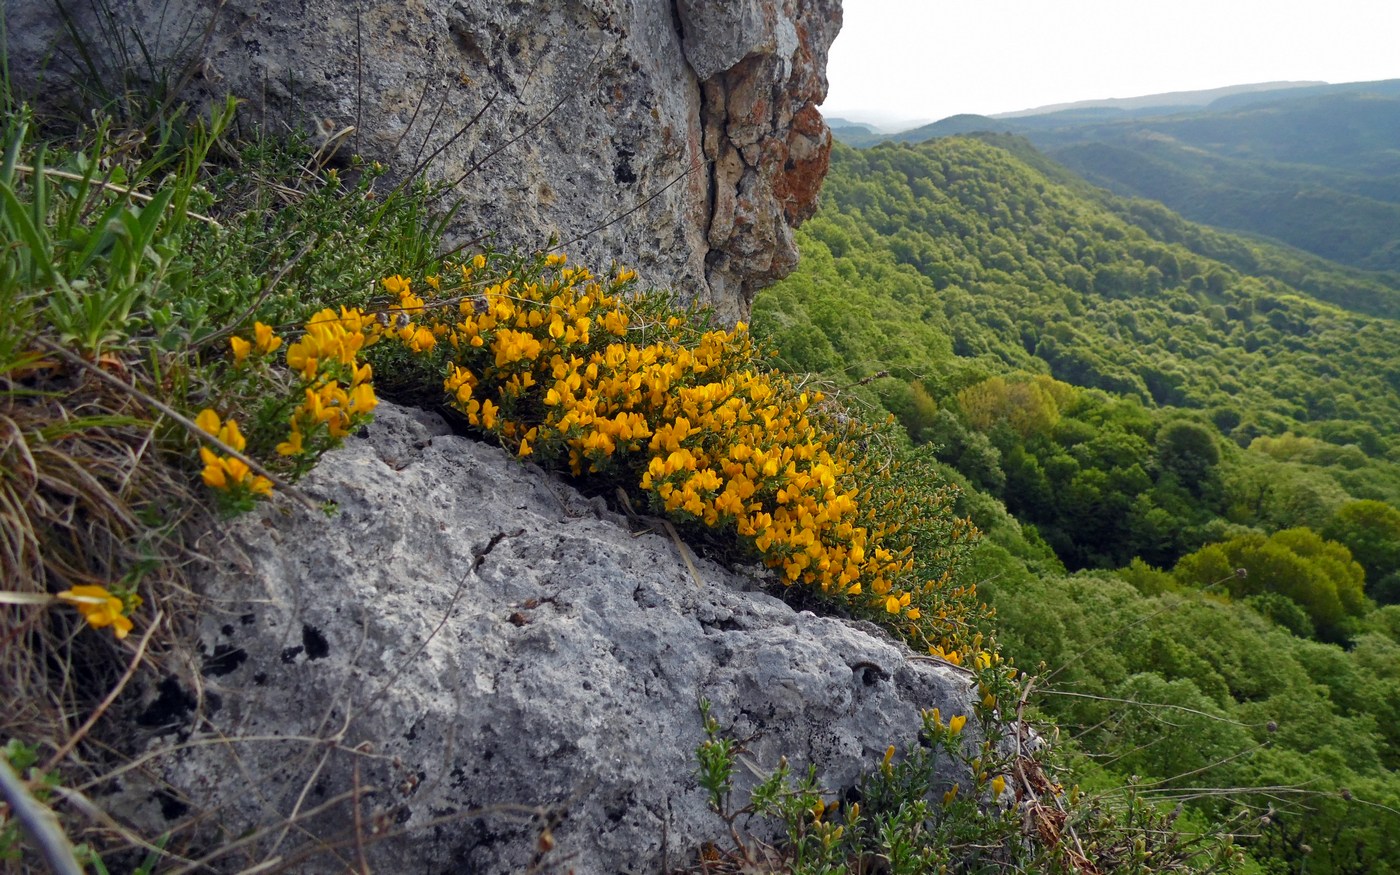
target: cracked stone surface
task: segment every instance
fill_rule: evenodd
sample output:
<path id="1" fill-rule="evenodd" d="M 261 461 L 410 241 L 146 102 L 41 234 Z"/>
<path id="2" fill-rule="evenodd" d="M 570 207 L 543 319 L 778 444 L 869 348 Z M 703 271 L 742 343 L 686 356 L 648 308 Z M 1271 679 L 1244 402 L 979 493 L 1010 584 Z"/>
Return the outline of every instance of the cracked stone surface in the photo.
<path id="1" fill-rule="evenodd" d="M 228 872 L 278 856 L 305 872 L 342 871 L 357 860 L 355 788 L 365 855 L 374 872 L 519 872 L 541 862 L 547 871 L 651 873 L 688 862 L 704 841 L 726 842 L 728 832 L 695 782 L 695 750 L 704 736 L 696 702 L 709 698 L 717 718 L 751 741 L 751 762 L 770 769 L 785 754 L 798 774 L 814 763 L 824 785 L 837 794 L 878 763 L 887 745 L 914 744 L 920 708 L 940 707 L 945 715 L 971 712 L 968 676 L 947 666 L 907 659 L 907 651 L 865 625 L 800 613 L 756 588 L 754 578 L 699 559 L 697 583 L 668 537 L 630 532 L 628 522 L 558 480 L 489 446 L 455 435 L 435 416 L 383 404 L 367 434 L 326 458 L 302 484 L 312 497 L 339 503 L 331 518 L 283 501 L 235 521 L 219 547 L 196 647 L 203 660 L 199 684 L 171 677 L 142 724 L 151 757 L 142 775 L 125 778 L 115 811 L 156 834 L 203 810 L 209 841 L 255 835 L 216 863 Z M 543 809 L 555 847 L 540 860 L 535 808 Z M 279 841 L 280 825 L 295 815 L 303 819 Z"/>
<path id="2" fill-rule="evenodd" d="M 223 0 L 216 4 L 195 0 L 80 0 L 64 4 L 97 63 L 116 68 L 122 58 L 136 59 L 134 76 L 149 77 L 145 55 L 177 79 L 189 73 L 185 97 L 198 102 L 232 93 L 245 101 L 241 123 L 313 135 L 355 127 L 342 146 L 403 172 L 423 165 L 431 178 L 453 182 L 462 205 L 453 231 L 463 241 L 491 235 L 498 246 L 533 249 L 564 241 L 569 253 L 603 271 L 613 260 L 639 269 L 643 281 L 712 304 L 725 319 L 743 318 L 757 290 L 792 271 L 798 259 L 791 228 L 814 210 L 832 139 L 815 106 L 826 97 L 826 53 L 841 24 L 840 0 L 514 0 L 510 3 L 427 0 L 367 4 L 342 0 Z M 88 69 L 50 0 L 5 0 L 9 67 L 18 90 L 51 103 L 80 92 L 69 83 Z M 120 73 L 108 68 L 101 78 L 120 82 Z"/>

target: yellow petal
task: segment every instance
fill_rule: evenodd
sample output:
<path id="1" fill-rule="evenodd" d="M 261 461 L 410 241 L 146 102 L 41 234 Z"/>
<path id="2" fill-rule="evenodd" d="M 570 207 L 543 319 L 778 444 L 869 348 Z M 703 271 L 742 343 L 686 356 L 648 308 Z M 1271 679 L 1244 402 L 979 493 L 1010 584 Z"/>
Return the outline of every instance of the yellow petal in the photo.
<path id="1" fill-rule="evenodd" d="M 243 462 L 236 458 L 228 458 L 223 461 L 223 468 L 227 471 L 229 479 L 234 483 L 241 483 L 246 479 L 250 472 L 249 467 Z"/>
<path id="2" fill-rule="evenodd" d="M 57 594 L 57 598 L 73 605 L 99 604 L 112 597 L 110 593 L 105 587 L 100 585 L 89 584 L 76 586 Z"/>
<path id="3" fill-rule="evenodd" d="M 236 336 L 230 337 L 230 344 L 234 360 L 235 366 L 242 366 L 251 350 L 252 346 L 246 339 Z"/>
<path id="4" fill-rule="evenodd" d="M 362 414 L 367 414 L 377 407 L 378 401 L 371 384 L 367 383 L 360 383 L 353 388 L 349 395 L 349 404 L 352 411 Z"/>
<path id="5" fill-rule="evenodd" d="M 219 432 L 218 437 L 227 444 L 234 449 L 241 452 L 246 446 L 246 441 L 237 424 L 236 420 L 230 418 L 224 423 Z"/>
<path id="6" fill-rule="evenodd" d="M 299 430 L 293 430 L 289 436 L 287 441 L 280 443 L 276 446 L 276 452 L 281 455 L 286 456 L 300 455 L 304 452 L 303 441 L 303 436 Z"/>
<path id="7" fill-rule="evenodd" d="M 202 472 L 203 481 L 208 487 L 225 489 L 229 486 L 222 458 L 217 458 L 214 462 L 206 465 Z"/>
<path id="8" fill-rule="evenodd" d="M 274 333 L 272 327 L 260 322 L 255 322 L 254 328 L 255 334 L 255 344 L 261 354 L 268 354 L 274 351 L 282 345 L 283 339 Z"/>
<path id="9" fill-rule="evenodd" d="M 212 435 L 217 435 L 220 429 L 221 422 L 220 418 L 214 410 L 207 408 L 199 413 L 195 421 L 196 425 L 203 431 Z"/>
<path id="10" fill-rule="evenodd" d="M 129 618 L 123 615 L 118 615 L 113 618 L 111 623 L 115 637 L 119 639 L 124 639 L 133 628 L 133 623 Z"/>

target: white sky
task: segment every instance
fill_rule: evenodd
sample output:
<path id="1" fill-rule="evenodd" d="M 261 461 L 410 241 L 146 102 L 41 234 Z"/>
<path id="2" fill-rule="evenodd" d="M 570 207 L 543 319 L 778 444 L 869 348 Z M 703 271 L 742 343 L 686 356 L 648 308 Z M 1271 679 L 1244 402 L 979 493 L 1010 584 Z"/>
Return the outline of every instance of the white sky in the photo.
<path id="1" fill-rule="evenodd" d="M 992 114 L 1073 101 L 1142 95 L 1280 80 L 1362 81 L 1400 77 L 1400 0 L 1025 0 L 843 0 L 844 25 L 832 48 L 828 68 L 830 88 L 823 114 L 879 123 L 933 121 L 958 113 Z"/>

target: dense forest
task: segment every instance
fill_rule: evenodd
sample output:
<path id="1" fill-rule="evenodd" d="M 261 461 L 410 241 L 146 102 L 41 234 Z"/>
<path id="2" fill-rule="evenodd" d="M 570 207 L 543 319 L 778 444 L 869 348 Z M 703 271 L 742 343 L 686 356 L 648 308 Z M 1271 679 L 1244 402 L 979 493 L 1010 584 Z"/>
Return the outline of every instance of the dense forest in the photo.
<path id="1" fill-rule="evenodd" d="M 1222 823 L 1232 816 L 1259 872 L 1400 872 L 1400 418 L 1400 294 L 1385 280 L 1286 248 L 1193 225 L 1153 201 L 1126 199 L 1090 186 L 1015 137 L 993 135 L 835 150 L 820 212 L 799 234 L 803 257 L 798 273 L 758 296 L 753 321 L 788 367 L 814 374 L 902 423 L 910 441 L 933 454 L 963 488 L 962 509 L 986 532 L 975 561 L 980 590 L 996 610 L 1003 651 L 1046 680 L 1035 702 L 1084 756 L 1081 781 L 1184 805 L 1187 821 Z"/>
<path id="2" fill-rule="evenodd" d="M 1009 118 L 963 115 L 895 135 L 891 139 L 914 143 L 941 136 L 992 131 L 1024 135 L 1044 153 L 1089 180 L 1120 194 L 1151 198 L 1193 220 L 1279 240 L 1316 255 L 1362 269 L 1389 272 L 1392 285 L 1400 280 L 1400 158 L 1393 147 L 1400 138 L 1400 79 L 1387 81 L 1279 89 L 1230 95 L 1203 107 L 1160 106 L 1132 109 L 1075 109 Z M 850 125 L 836 132 L 852 145 L 868 146 L 884 138 Z"/>

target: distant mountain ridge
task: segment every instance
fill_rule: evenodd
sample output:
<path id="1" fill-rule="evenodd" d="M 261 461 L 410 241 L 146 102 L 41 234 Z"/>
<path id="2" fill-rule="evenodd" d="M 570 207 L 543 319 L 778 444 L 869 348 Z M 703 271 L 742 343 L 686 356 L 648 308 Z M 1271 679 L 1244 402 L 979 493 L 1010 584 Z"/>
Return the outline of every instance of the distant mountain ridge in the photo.
<path id="1" fill-rule="evenodd" d="M 1154 101 L 1210 98 L 1212 92 L 1188 92 L 1135 98 L 1112 105 L 1094 100 L 1032 115 L 1001 116 L 959 115 L 882 139 L 909 142 L 973 133 L 1010 133 L 1026 137 L 1045 154 L 1093 183 L 1119 194 L 1157 200 L 1191 220 L 1273 239 L 1341 264 L 1369 271 L 1400 274 L 1400 83 L 1400 79 L 1357 83 L 1274 83 L 1280 87 L 1246 86 L 1220 90 L 1206 106 L 1149 105 Z M 857 147 L 873 146 L 879 140 L 835 130 L 837 138 Z M 1400 287 L 1394 275 L 1385 282 Z"/>
<path id="2" fill-rule="evenodd" d="M 1084 109 L 1110 109 L 1133 110 L 1166 107 L 1199 107 L 1209 105 L 1222 98 L 1234 95 L 1329 85 L 1322 81 L 1274 81 L 1270 82 L 1228 86 L 1204 90 L 1169 92 L 1126 98 L 1112 98 L 1087 100 L 1048 105 L 1019 111 L 995 114 L 990 117 L 997 119 L 1011 119 Z"/>

